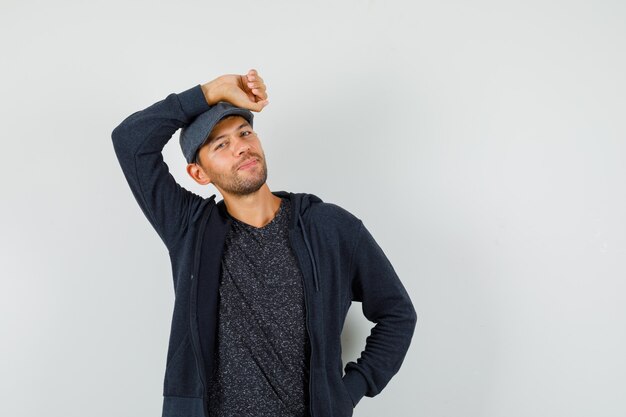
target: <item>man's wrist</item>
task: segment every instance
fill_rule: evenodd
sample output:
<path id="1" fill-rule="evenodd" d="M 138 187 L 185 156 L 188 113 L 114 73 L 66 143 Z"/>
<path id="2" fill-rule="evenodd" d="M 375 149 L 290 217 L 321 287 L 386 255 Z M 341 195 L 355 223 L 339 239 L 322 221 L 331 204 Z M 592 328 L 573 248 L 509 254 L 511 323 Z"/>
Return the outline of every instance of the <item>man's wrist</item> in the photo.
<path id="1" fill-rule="evenodd" d="M 217 80 L 213 80 L 201 85 L 202 90 L 205 98 L 208 104 L 212 106 L 220 101 L 220 97 L 217 93 Z"/>

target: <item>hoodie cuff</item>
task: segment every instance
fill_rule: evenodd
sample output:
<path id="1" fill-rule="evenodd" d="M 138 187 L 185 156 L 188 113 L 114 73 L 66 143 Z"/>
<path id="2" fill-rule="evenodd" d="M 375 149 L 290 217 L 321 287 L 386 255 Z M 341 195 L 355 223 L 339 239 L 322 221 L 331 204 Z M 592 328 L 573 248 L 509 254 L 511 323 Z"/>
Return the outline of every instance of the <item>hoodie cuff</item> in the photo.
<path id="1" fill-rule="evenodd" d="M 207 102 L 200 84 L 198 84 L 191 88 L 177 94 L 180 103 L 184 113 L 190 118 L 192 118 L 210 109 L 211 107 Z"/>
<path id="2" fill-rule="evenodd" d="M 349 393 L 352 400 L 354 406 L 358 405 L 357 404 L 365 394 L 368 387 L 367 382 L 363 376 L 360 372 L 352 369 L 349 369 L 345 374 L 342 379 Z"/>

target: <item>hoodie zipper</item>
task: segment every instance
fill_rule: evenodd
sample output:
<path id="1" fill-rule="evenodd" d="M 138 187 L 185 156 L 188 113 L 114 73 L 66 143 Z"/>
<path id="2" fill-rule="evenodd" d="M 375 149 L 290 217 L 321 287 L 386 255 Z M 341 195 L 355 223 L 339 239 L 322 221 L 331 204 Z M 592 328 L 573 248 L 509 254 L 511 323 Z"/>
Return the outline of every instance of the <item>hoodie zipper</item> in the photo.
<path id="1" fill-rule="evenodd" d="M 305 321 L 307 332 L 309 344 L 309 391 L 309 409 L 310 417 L 314 417 L 313 408 L 313 397 L 312 390 L 314 385 L 313 380 L 313 369 L 312 365 L 313 351 L 313 346 L 311 333 L 310 329 L 309 318 L 309 305 L 307 293 L 307 288 L 304 277 L 304 273 L 301 273 L 301 277 L 303 285 L 303 289 L 305 304 Z M 298 218 L 304 235 L 304 226 L 301 217 L 298 213 Z M 293 248 L 293 238 L 291 243 Z M 316 288 L 319 290 L 317 286 L 317 280 L 316 283 Z M 305 237 L 305 244 L 306 242 L 306 234 Z M 314 263 L 312 268 L 315 268 Z M 308 253 L 311 255 L 311 252 Z M 315 271 L 314 276 L 315 278 Z"/>
<path id="2" fill-rule="evenodd" d="M 319 292 L 319 287 L 317 271 L 315 261 L 311 247 L 308 240 L 304 226 L 304 223 L 300 214 L 298 212 L 298 218 L 300 223 L 304 241 L 308 252 L 312 267 L 313 271 L 313 275 L 316 291 Z"/>
<path id="3" fill-rule="evenodd" d="M 308 386 L 309 394 L 309 409 L 310 417 L 313 417 L 312 395 L 313 377 L 312 361 L 313 353 L 313 345 L 311 339 L 311 335 L 309 321 L 309 307 L 308 302 L 307 291 L 304 276 L 304 274 L 301 274 L 301 277 L 304 290 L 303 290 L 305 305 L 305 323 L 307 332 L 309 347 L 309 382 Z"/>

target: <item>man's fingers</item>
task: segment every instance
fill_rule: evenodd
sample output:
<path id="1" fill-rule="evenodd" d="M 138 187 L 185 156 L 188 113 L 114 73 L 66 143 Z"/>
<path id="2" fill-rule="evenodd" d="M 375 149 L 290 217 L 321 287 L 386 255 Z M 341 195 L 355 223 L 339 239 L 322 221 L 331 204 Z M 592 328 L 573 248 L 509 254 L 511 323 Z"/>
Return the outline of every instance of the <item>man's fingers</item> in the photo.
<path id="1" fill-rule="evenodd" d="M 250 69 L 243 77 L 244 84 L 247 88 L 246 94 L 251 102 L 248 106 L 248 108 L 254 111 L 260 111 L 270 102 L 267 100 L 268 96 L 266 90 L 266 86 L 262 77 L 259 76 L 256 69 Z"/>
<path id="2" fill-rule="evenodd" d="M 266 88 L 265 84 L 262 81 L 258 80 L 260 81 L 247 82 L 247 85 L 251 92 L 256 96 L 263 100 L 267 98 Z"/>
<path id="3" fill-rule="evenodd" d="M 257 102 L 250 106 L 250 109 L 254 111 L 259 112 L 266 106 L 267 106 L 269 102 L 268 100 L 265 100 Z"/>
<path id="4" fill-rule="evenodd" d="M 256 73 L 256 71 L 254 72 L 250 72 L 247 74 L 246 75 L 247 80 L 250 81 L 258 81 L 263 82 L 263 78 Z"/>
<path id="5" fill-rule="evenodd" d="M 252 89 L 252 91 L 255 95 L 256 96 L 263 100 L 267 99 L 268 96 L 265 90 L 256 89 Z"/>
<path id="6" fill-rule="evenodd" d="M 249 82 L 248 81 L 247 86 L 252 89 L 255 88 L 260 89 L 264 89 L 266 88 L 265 84 L 264 84 L 260 82 Z"/>
<path id="7" fill-rule="evenodd" d="M 246 75 L 246 77 L 250 80 L 263 80 L 256 70 L 250 70 Z"/>

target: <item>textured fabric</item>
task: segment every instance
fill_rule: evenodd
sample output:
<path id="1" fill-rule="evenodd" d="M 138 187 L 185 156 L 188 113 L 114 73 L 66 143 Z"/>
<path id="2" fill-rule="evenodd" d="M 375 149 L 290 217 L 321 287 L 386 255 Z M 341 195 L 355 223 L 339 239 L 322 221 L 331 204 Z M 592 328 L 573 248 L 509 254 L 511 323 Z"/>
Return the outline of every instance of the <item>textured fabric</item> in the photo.
<path id="1" fill-rule="evenodd" d="M 219 294 L 218 345 L 215 372 L 209 386 L 209 417 L 307 417 L 308 399 L 308 380 L 309 342 L 306 330 L 302 275 L 289 245 L 288 236 L 288 222 L 290 218 L 290 200 L 282 197 L 278 212 L 269 223 L 259 228 L 249 225 L 234 218 L 225 241 Z"/>

